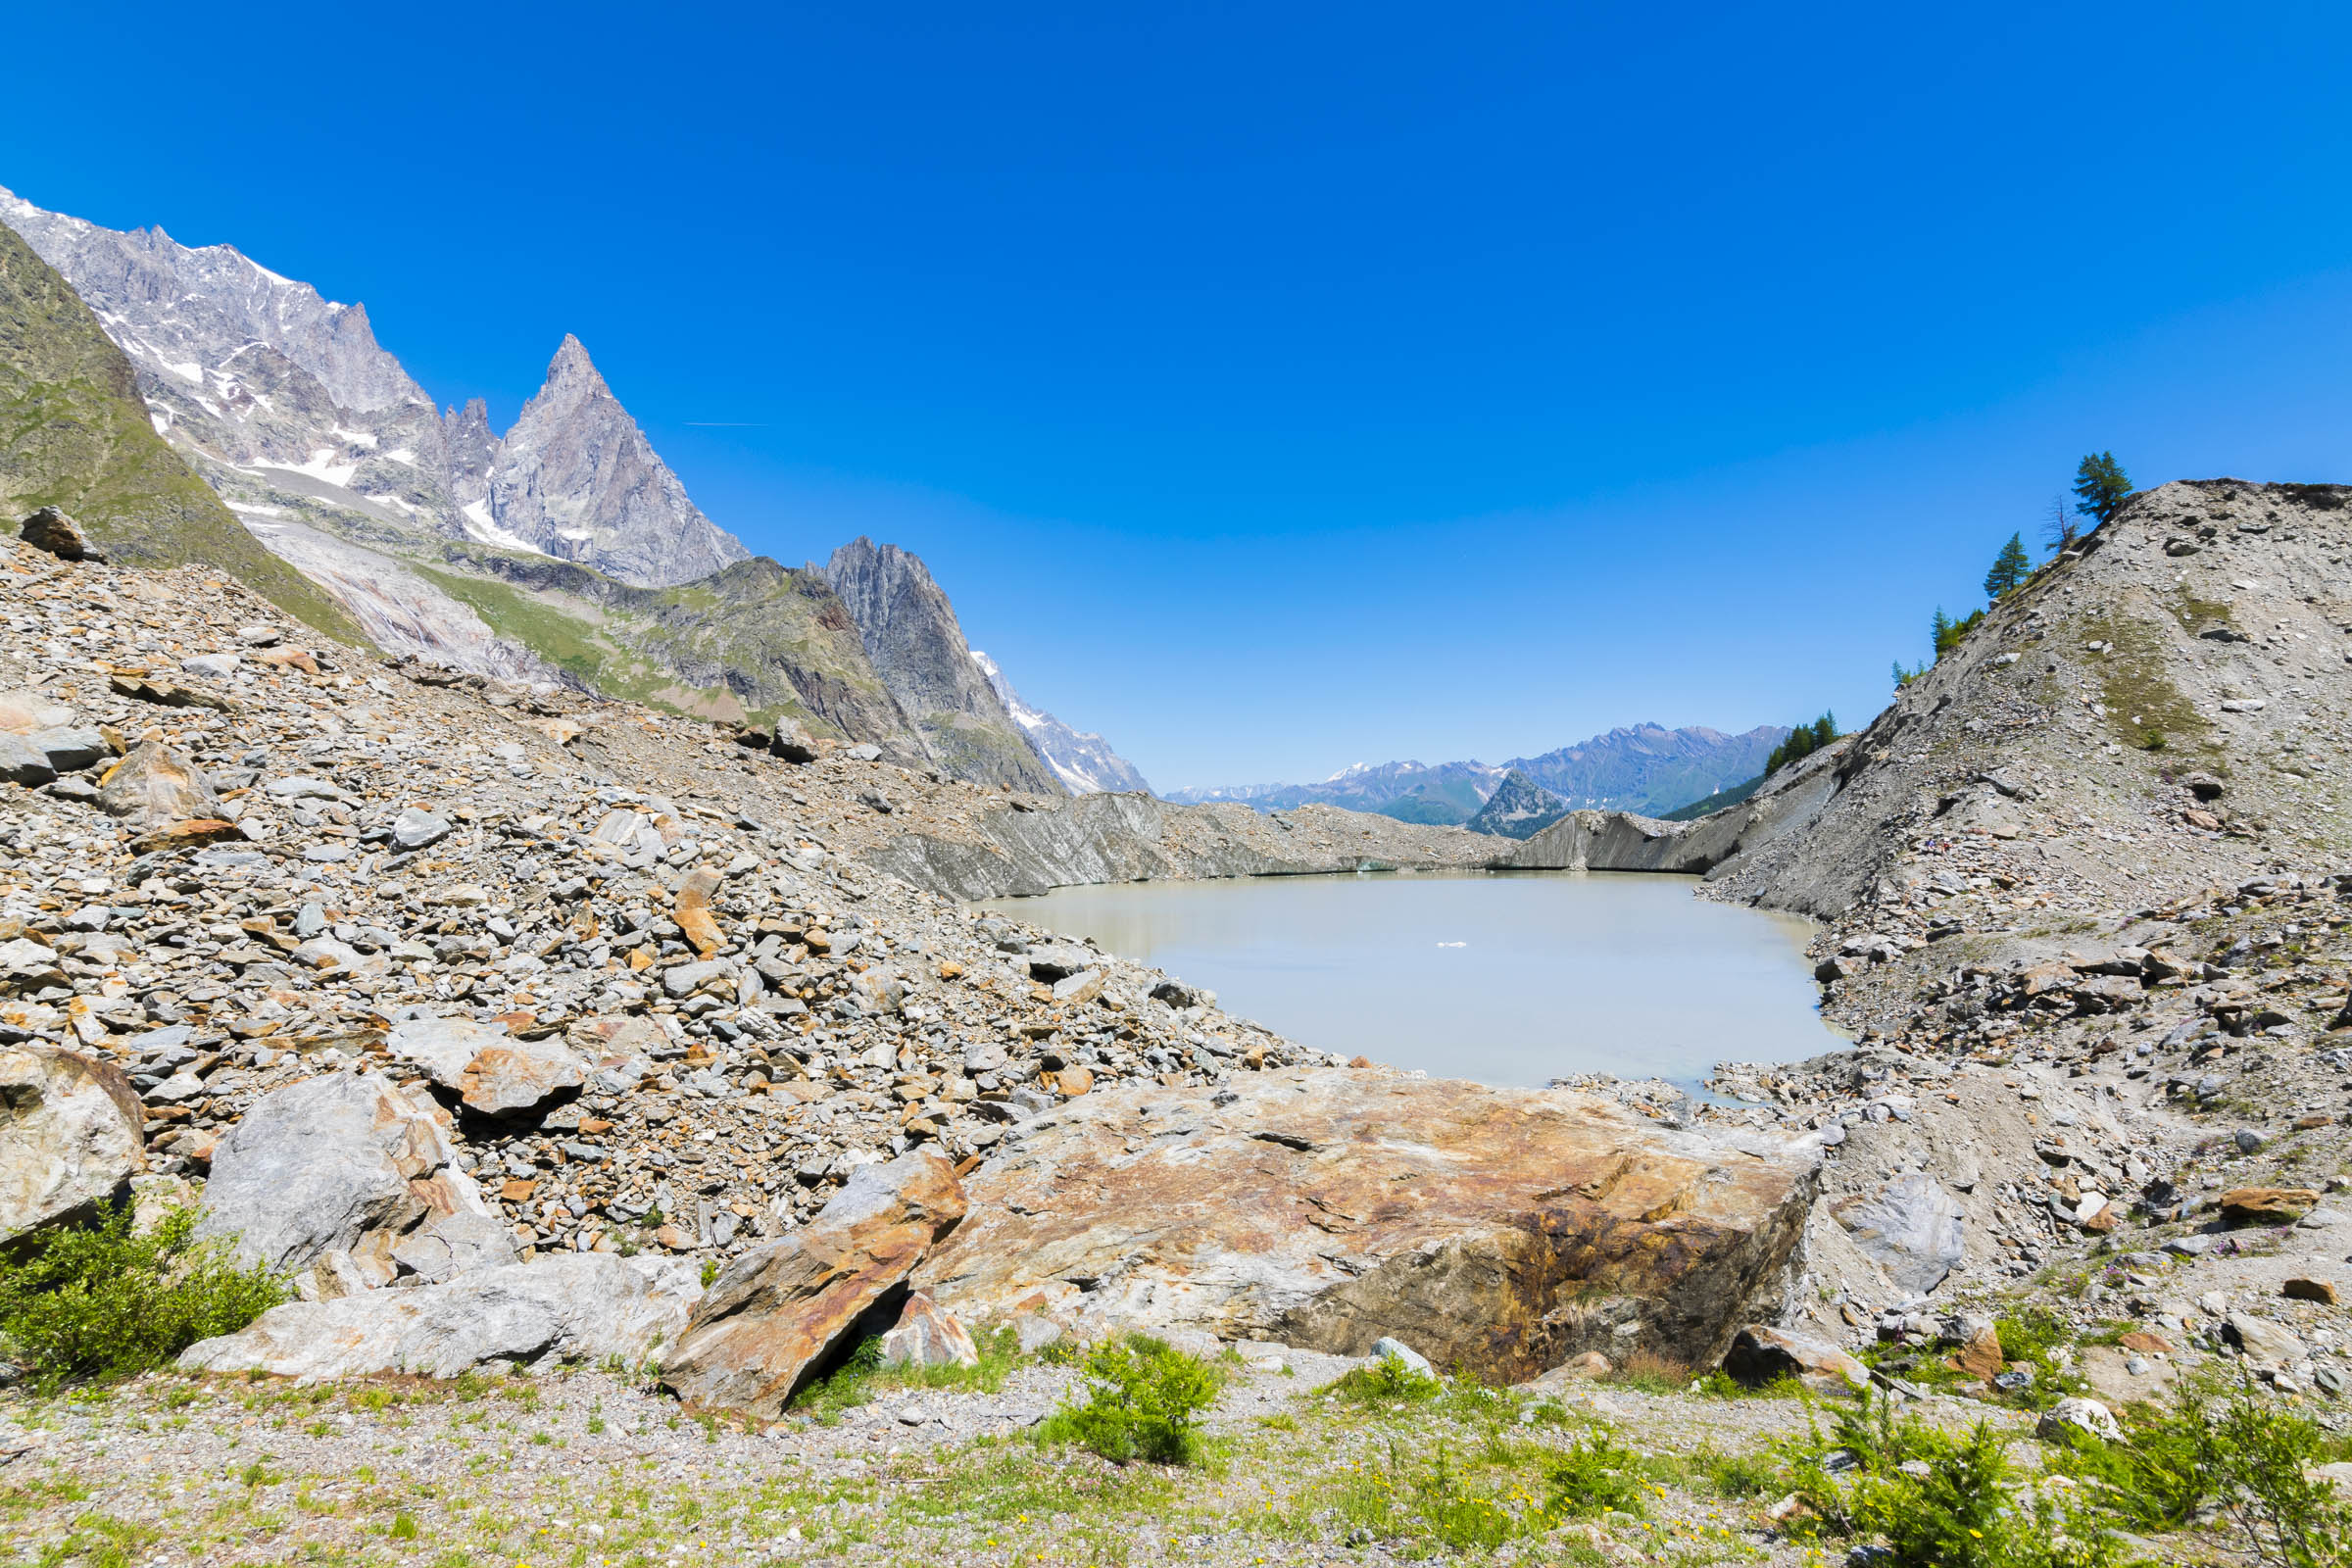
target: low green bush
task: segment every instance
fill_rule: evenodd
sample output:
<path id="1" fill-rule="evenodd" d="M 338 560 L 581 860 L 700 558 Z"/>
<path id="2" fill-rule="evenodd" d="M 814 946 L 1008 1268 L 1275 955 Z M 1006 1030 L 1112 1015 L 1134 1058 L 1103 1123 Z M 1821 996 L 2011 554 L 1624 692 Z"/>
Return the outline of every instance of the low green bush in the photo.
<path id="1" fill-rule="evenodd" d="M 1084 1403 L 1068 1401 L 1039 1428 L 1040 1442 L 1075 1444 L 1114 1462 L 1191 1463 L 1200 1456 L 1199 1419 L 1214 1402 L 1224 1381 L 1220 1370 L 1152 1337 L 1137 1334 L 1096 1348 L 1086 1360 L 1088 1397 Z"/>
<path id="2" fill-rule="evenodd" d="M 1589 1430 L 1552 1462 L 1548 1473 L 1550 1511 L 1559 1517 L 1586 1517 L 1613 1511 L 1637 1515 L 1646 1512 L 1647 1486 L 1643 1455 L 1618 1441 L 1606 1429 L 1595 1427 Z"/>
<path id="3" fill-rule="evenodd" d="M 1385 1404 L 1402 1402 L 1418 1402 L 1433 1398 L 1445 1391 L 1442 1381 L 1417 1369 L 1398 1356 L 1385 1355 L 1346 1372 L 1324 1391 L 1335 1396 L 1357 1404 Z"/>
<path id="4" fill-rule="evenodd" d="M 1786 1481 L 1819 1515 L 1819 1527 L 1836 1534 L 1879 1537 L 1889 1550 L 1884 1568 L 2120 1568 L 2126 1560 L 2119 1541 L 2095 1509 L 2027 1486 L 2008 1455 L 2005 1437 L 1986 1422 L 1960 1434 L 1947 1433 L 1910 1414 L 1898 1415 L 1892 1401 L 1874 1396 L 1839 1410 L 1826 1439 L 1814 1423 L 1811 1444 L 1782 1447 Z M 1829 1468 L 1833 1454 L 1841 1454 L 1838 1470 Z"/>
<path id="5" fill-rule="evenodd" d="M 46 1391 L 74 1381 L 112 1381 L 163 1365 L 198 1340 L 234 1332 L 289 1297 L 284 1282 L 267 1269 L 239 1267 L 226 1238 L 196 1239 L 196 1210 L 175 1208 L 143 1233 L 135 1230 L 130 1208 L 102 1206 L 96 1225 L 38 1235 L 17 1261 L 0 1261 L 0 1347 L 27 1368 L 29 1384 Z"/>

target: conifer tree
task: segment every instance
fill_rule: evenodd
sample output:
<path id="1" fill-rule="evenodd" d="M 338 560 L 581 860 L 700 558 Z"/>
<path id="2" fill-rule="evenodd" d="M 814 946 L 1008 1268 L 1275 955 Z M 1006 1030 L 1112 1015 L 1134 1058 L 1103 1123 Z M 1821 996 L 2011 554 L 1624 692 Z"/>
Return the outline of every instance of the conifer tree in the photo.
<path id="1" fill-rule="evenodd" d="M 2015 533 L 2002 549 L 1984 580 L 1984 589 L 1989 599 L 1996 601 L 2022 584 L 2032 572 L 2032 564 L 2019 534 Z"/>
<path id="2" fill-rule="evenodd" d="M 2130 481 L 2110 451 L 2085 456 L 2079 466 L 2074 492 L 2079 497 L 2076 512 L 2094 519 L 2094 526 L 2107 522 L 2132 493 Z"/>

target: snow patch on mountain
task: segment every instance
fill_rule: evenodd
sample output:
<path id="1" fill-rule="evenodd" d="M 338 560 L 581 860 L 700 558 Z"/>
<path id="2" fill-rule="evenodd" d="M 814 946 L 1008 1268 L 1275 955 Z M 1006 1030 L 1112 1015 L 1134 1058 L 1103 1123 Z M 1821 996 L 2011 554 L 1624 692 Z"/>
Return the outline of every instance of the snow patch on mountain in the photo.
<path id="1" fill-rule="evenodd" d="M 1027 704 L 1017 694 L 995 662 L 982 651 L 972 649 L 970 657 L 1042 760 L 1072 793 L 1150 792 L 1149 784 L 1133 764 L 1117 755 L 1100 733 L 1076 731 L 1052 714 Z"/>

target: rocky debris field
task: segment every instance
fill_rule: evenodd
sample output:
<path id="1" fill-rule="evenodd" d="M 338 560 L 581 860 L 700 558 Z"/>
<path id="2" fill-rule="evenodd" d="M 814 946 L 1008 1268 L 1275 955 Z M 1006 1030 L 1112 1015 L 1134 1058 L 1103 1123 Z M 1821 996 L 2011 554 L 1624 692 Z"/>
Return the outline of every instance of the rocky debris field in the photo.
<path id="1" fill-rule="evenodd" d="M 256 600 L 194 567 L 162 575 L 69 563 L 21 547 L 0 577 L 11 637 L 0 666 L 0 740 L 15 785 L 0 797 L 0 1047 L 66 1046 L 121 1070 L 142 1102 L 152 1173 L 202 1179 L 226 1132 L 270 1092 L 322 1073 L 369 1072 L 412 1100 L 451 1142 L 450 1162 L 526 1255 L 551 1250 L 647 1249 L 726 1257 L 804 1219 L 858 1165 L 923 1144 L 967 1161 L 1045 1107 L 1128 1080 L 1186 1086 L 1307 1057 L 1163 975 L 906 886 L 858 862 L 879 819 L 947 833 L 989 798 L 843 752 L 798 766 L 716 738 L 710 726 L 294 644 Z"/>
<path id="2" fill-rule="evenodd" d="M 1639 1495 L 1621 1507 L 1565 1518 L 1496 1552 L 1493 1560 L 1546 1563 L 1734 1562 L 1791 1568 L 1829 1560 L 1773 1517 L 1782 1495 L 1772 1442 L 1805 1433 L 1804 1410 L 1791 1398 L 1714 1398 L 1592 1384 L 1539 1396 L 1454 1385 L 1427 1400 L 1355 1402 L 1331 1391 L 1351 1360 L 1253 1341 L 1217 1359 L 1226 1382 L 1205 1427 L 1212 1456 L 1200 1467 L 1121 1466 L 1033 1439 L 1036 1426 L 1084 1381 L 1074 1368 L 1018 1355 L 958 1386 L 926 1387 L 885 1379 L 763 1434 L 694 1418 L 641 1382 L 607 1372 L 303 1385 L 153 1375 L 95 1398 L 15 1405 L 0 1429 L 0 1501 L 28 1561 L 95 1561 L 258 1563 L 298 1559 L 399 1564 L 914 1563 L 1388 1563 L 1454 1556 L 1427 1521 L 1497 1510 L 1521 1517 L 1547 1500 L 1546 1465 L 1603 1434 L 1624 1445 Z M 2029 1450 L 2031 1424 L 2004 1417 Z"/>
<path id="3" fill-rule="evenodd" d="M 2347 1318 L 2338 1301 L 2352 1280 L 2352 854 L 2341 792 L 2351 755 L 2352 600 L 2343 594 L 2352 521 L 2341 487 L 2174 484 L 2134 499 L 2086 555 L 2046 567 L 1864 731 L 1786 771 L 1775 792 L 1836 796 L 1707 885 L 1708 894 L 1831 913 L 1813 949 L 1827 1016 L 1859 1042 L 1856 1052 L 1799 1064 L 1726 1064 L 1713 1087 L 1829 1144 L 1795 1312 L 1816 1331 L 1863 1345 L 1925 1304 L 2041 1301 L 2083 1330 L 2125 1322 L 2151 1347 L 2091 1355 L 2106 1393 L 2124 1400 L 2159 1393 L 2180 1358 L 2215 1350 L 2257 1370 L 2267 1387 L 2342 1428 Z M 2242 1189 L 2285 1194 L 2253 1207 L 2230 1200 Z M 1653 1092 L 1659 1115 L 1690 1112 Z"/>

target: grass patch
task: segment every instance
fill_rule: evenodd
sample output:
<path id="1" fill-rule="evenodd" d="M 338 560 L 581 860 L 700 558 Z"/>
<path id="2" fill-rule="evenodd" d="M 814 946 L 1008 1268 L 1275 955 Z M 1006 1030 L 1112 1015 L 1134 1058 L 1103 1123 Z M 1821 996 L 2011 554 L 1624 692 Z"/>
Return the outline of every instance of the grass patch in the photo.
<path id="1" fill-rule="evenodd" d="M 973 1366 L 885 1366 L 880 1336 L 872 1336 L 861 1342 L 840 1365 L 794 1398 L 793 1409 L 815 1416 L 823 1424 L 830 1424 L 845 1410 L 870 1401 L 881 1394 L 900 1389 L 953 1389 L 999 1393 L 1008 1375 L 1027 1359 L 1020 1350 L 1016 1335 L 1008 1328 L 996 1328 L 973 1337 L 979 1359 Z"/>
<path id="2" fill-rule="evenodd" d="M 63 1230 L 38 1237 L 21 1261 L 0 1263 L 0 1343 L 28 1367 L 30 1384 L 46 1391 L 72 1381 L 113 1381 L 163 1365 L 198 1340 L 234 1332 L 288 1297 L 283 1281 L 265 1269 L 239 1267 L 225 1239 L 196 1239 L 196 1210 L 174 1208 L 144 1234 L 134 1232 L 132 1210 L 101 1205 L 99 1222 L 91 1228 Z"/>
<path id="3" fill-rule="evenodd" d="M 2110 647 L 2096 662 L 2108 724 L 2123 744 L 2141 750 L 2179 749 L 2203 743 L 2211 733 L 2208 722 L 2164 671 L 2165 651 L 2153 630 L 2141 620 L 2110 613 L 2086 621 L 2083 628 L 2087 640 L 2104 640 Z"/>

